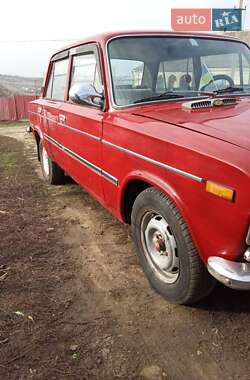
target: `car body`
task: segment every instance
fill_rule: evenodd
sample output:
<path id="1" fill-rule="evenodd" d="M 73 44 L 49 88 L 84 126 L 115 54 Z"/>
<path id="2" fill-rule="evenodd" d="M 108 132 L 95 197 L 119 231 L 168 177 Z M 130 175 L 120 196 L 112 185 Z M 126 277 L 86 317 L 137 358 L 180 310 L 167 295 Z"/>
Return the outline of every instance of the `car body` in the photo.
<path id="1" fill-rule="evenodd" d="M 55 53 L 51 58 L 40 98 L 30 103 L 29 109 L 31 126 L 38 146 L 42 140 L 50 158 L 122 222 L 130 223 L 133 204 L 140 193 L 149 187 L 154 187 L 167 196 L 178 209 L 187 226 L 193 241 L 203 263 L 214 277 L 226 285 L 239 289 L 250 289 L 250 266 L 248 262 L 250 254 L 250 198 L 249 194 L 250 184 L 250 97 L 248 92 L 216 93 L 212 91 L 186 94 L 183 88 L 175 91 L 183 94 L 181 98 L 150 97 L 147 88 L 143 83 L 147 68 L 144 63 L 144 72 L 137 75 L 141 65 L 135 65 L 129 74 L 124 75 L 122 84 L 114 88 L 114 76 L 132 64 L 122 63 L 119 54 L 136 55 L 139 50 L 148 43 L 156 45 L 155 38 L 165 38 L 166 44 L 176 44 L 178 39 L 180 46 L 177 50 L 174 45 L 169 51 L 181 56 L 181 44 L 190 44 L 190 49 L 195 48 L 205 40 L 212 44 L 235 44 L 245 51 L 248 47 L 236 39 L 215 35 L 156 32 L 124 32 L 105 34 L 78 42 Z M 89 65 L 95 56 L 95 86 L 99 87 L 98 92 L 88 93 L 88 100 L 83 103 L 72 100 L 75 93 L 79 96 L 79 88 L 71 86 L 73 79 L 84 64 Z M 52 97 L 51 80 L 55 88 L 64 76 L 63 95 Z M 246 61 L 239 77 L 249 75 L 248 59 L 242 56 Z M 113 71 L 109 54 L 118 59 L 119 68 Z M 195 81 L 194 72 L 185 74 L 185 82 Z M 132 91 L 129 82 L 131 74 L 138 82 Z M 147 93 L 148 101 L 134 100 L 133 96 L 141 96 Z M 128 38 L 134 38 L 134 45 L 129 46 Z M 179 74 L 175 72 L 172 78 L 176 83 Z M 169 66 L 178 66 L 179 62 L 171 61 Z M 86 85 L 80 91 L 88 92 Z M 118 46 L 122 39 L 123 50 Z M 211 75 L 208 69 L 203 76 Z M 195 67 L 195 55 L 191 64 Z M 162 78 L 158 71 L 157 80 Z M 75 58 L 79 65 L 72 63 Z M 151 40 L 138 40 L 147 37 Z M 157 46 L 164 43 L 158 40 Z"/>

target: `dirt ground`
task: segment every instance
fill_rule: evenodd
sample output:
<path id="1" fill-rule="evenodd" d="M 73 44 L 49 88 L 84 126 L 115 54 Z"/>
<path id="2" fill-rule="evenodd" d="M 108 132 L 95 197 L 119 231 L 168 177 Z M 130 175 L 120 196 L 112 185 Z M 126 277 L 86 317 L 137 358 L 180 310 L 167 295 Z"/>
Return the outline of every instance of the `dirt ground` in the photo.
<path id="1" fill-rule="evenodd" d="M 151 290 L 138 264 L 129 227 L 122 225 L 76 184 L 69 183 L 64 186 L 48 187 L 42 180 L 32 137 L 24 132 L 24 123 L 17 126 L 7 125 L 0 126 L 0 379 L 98 379 L 111 380 L 115 379 L 188 380 L 206 379 L 249 380 L 250 336 L 250 292 L 236 292 L 219 285 L 210 297 L 194 307 L 173 306 Z"/>

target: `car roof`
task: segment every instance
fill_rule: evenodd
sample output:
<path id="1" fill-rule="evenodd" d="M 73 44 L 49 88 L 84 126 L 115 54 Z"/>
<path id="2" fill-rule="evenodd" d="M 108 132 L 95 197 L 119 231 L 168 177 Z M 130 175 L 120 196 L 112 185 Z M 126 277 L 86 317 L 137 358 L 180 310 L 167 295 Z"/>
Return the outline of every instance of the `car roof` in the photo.
<path id="1" fill-rule="evenodd" d="M 59 53 L 81 45 L 88 43 L 98 43 L 102 46 L 105 46 L 106 42 L 111 39 L 118 37 L 131 36 L 174 36 L 191 37 L 208 38 L 221 39 L 239 41 L 241 40 L 237 38 L 227 35 L 223 35 L 216 33 L 203 33 L 187 32 L 159 31 L 146 30 L 142 31 L 143 30 L 137 31 L 133 31 L 124 31 L 108 32 L 84 38 L 85 39 L 79 40 L 74 42 L 69 45 L 63 47 L 55 52 L 52 57 Z"/>

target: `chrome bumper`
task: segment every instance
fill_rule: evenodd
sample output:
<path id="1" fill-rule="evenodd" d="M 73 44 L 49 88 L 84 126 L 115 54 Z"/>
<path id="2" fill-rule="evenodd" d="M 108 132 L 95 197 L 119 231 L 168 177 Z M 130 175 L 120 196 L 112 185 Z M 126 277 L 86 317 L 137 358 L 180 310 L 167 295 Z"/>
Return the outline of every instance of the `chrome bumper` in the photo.
<path id="1" fill-rule="evenodd" d="M 218 281 L 231 288 L 239 290 L 250 290 L 250 263 L 236 262 L 230 261 L 217 256 L 213 256 L 208 259 L 207 268 L 210 274 L 218 280 Z"/>

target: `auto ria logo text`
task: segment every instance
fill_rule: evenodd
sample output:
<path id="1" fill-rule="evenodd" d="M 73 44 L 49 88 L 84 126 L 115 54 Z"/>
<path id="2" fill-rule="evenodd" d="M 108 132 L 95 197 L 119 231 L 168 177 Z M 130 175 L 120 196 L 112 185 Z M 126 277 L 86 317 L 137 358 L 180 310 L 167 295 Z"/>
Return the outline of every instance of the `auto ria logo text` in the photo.
<path id="1" fill-rule="evenodd" d="M 177 31 L 237 31 L 241 30 L 242 26 L 242 10 L 240 9 L 223 8 L 217 9 L 193 8 L 195 9 L 187 8 L 182 8 L 180 9 L 171 9 L 171 24 L 172 30 Z"/>

